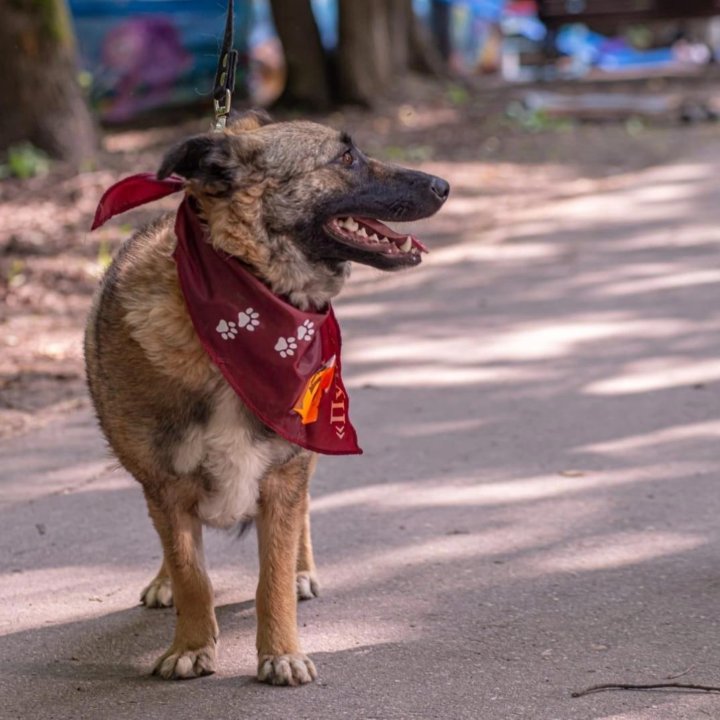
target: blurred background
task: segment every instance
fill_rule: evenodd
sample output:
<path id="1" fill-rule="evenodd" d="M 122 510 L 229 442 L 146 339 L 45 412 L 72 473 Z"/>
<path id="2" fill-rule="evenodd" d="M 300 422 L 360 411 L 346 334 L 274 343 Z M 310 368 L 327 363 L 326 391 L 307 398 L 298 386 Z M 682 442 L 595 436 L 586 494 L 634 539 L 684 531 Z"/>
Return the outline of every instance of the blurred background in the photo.
<path id="1" fill-rule="evenodd" d="M 466 198 L 454 200 L 432 228 L 438 239 L 458 240 L 501 222 L 514 207 L 562 193 L 566 183 L 619 176 L 676 159 L 715 133 L 719 107 L 717 62 L 720 49 L 720 0 L 366 0 L 236 0 L 236 47 L 241 51 L 234 107 L 266 106 L 279 118 L 310 117 L 350 131 L 368 153 L 446 175 Z M 226 7 L 216 0 L 5 0 L 0 5 L 0 323 L 0 436 L 23 429 L 45 412 L 83 401 L 80 343 L 82 321 L 97 278 L 131 228 L 155 211 L 140 211 L 125 222 L 88 235 L 89 220 L 102 190 L 124 174 L 156 168 L 164 149 L 178 137 L 207 129 L 211 110 L 210 95 Z"/>

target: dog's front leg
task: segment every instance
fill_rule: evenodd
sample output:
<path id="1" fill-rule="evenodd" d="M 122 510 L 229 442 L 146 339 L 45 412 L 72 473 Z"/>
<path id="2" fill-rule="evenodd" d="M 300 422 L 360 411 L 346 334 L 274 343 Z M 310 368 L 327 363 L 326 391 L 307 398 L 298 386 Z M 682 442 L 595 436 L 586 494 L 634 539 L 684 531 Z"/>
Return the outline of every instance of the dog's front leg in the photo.
<path id="1" fill-rule="evenodd" d="M 202 539 L 202 525 L 196 516 L 186 511 L 162 508 L 148 499 L 148 508 L 154 524 L 160 536 L 164 552 L 164 564 L 171 578 L 172 593 L 177 615 L 174 641 L 171 646 L 156 662 L 153 672 L 166 679 L 185 679 L 214 673 L 215 669 L 218 629 L 213 606 L 213 592 L 205 567 Z"/>
<path id="2" fill-rule="evenodd" d="M 259 509 L 256 519 L 260 561 L 260 574 L 256 597 L 257 622 L 258 680 L 277 685 L 294 685 L 307 683 L 316 678 L 316 670 L 311 660 L 300 650 L 297 627 L 296 571 L 298 556 L 298 540 L 304 523 L 311 457 L 304 453 L 263 478 L 260 493 Z"/>

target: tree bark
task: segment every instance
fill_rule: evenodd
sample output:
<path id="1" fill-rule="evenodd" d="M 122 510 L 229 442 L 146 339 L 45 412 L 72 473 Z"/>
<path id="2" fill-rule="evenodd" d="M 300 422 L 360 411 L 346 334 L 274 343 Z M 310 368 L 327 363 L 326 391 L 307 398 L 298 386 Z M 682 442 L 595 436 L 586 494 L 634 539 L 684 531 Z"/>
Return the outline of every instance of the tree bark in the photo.
<path id="1" fill-rule="evenodd" d="M 424 26 L 414 14 L 412 7 L 412 0 L 405 0 L 407 4 L 409 21 L 408 30 L 409 54 L 409 61 L 408 65 L 410 69 L 423 74 L 438 77 L 446 76 L 448 65 L 447 60 L 450 53 L 450 40 L 448 36 L 447 58 L 443 53 L 442 49 L 437 46 L 433 40 L 430 28 Z"/>
<path id="2" fill-rule="evenodd" d="M 339 93 L 341 101 L 371 107 L 376 98 L 385 91 L 393 73 L 390 32 L 389 9 L 392 3 L 381 0 L 339 0 L 338 62 Z"/>
<path id="3" fill-rule="evenodd" d="M 334 101 L 372 107 L 390 88 L 395 80 L 411 69 L 430 74 L 443 74 L 443 64 L 439 53 L 423 35 L 419 22 L 413 11 L 412 0 L 339 0 L 338 45 L 332 78 L 309 0 L 270 0 L 276 29 L 284 50 L 287 69 L 287 84 L 278 104 L 296 106 L 311 110 L 325 110 Z"/>
<path id="4" fill-rule="evenodd" d="M 443 60 L 447 62 L 450 58 L 451 46 L 451 35 L 450 31 L 451 19 L 451 12 L 452 8 L 450 3 L 443 0 L 431 0 L 431 24 L 432 32 L 436 45 Z"/>
<path id="5" fill-rule="evenodd" d="M 443 64 L 439 54 L 423 36 L 421 27 L 412 7 L 412 0 L 339 0 L 339 37 L 338 50 L 339 100 L 368 107 L 373 106 L 378 98 L 387 92 L 393 81 L 411 69 L 430 74 L 443 74 Z"/>
<path id="6" fill-rule="evenodd" d="M 412 7 L 412 0 L 388 0 L 388 29 L 390 41 L 390 47 L 393 71 L 397 73 L 402 73 L 409 67 L 409 42 L 397 40 L 408 38 L 409 26 L 414 18 L 414 13 Z"/>
<path id="7" fill-rule="evenodd" d="M 331 100 L 327 66 L 325 54 L 309 0 L 271 0 L 271 7 L 276 30 L 282 44 L 285 57 L 287 76 L 286 87 L 277 104 L 300 107 L 307 110 L 324 110 L 328 108 Z"/>
<path id="8" fill-rule="evenodd" d="M 55 157 L 78 165 L 92 156 L 95 152 L 97 140 L 96 130 L 77 80 L 74 38 L 68 10 L 64 0 L 0 0 L 0 102 L 0 152 L 17 142 L 28 141 Z"/>

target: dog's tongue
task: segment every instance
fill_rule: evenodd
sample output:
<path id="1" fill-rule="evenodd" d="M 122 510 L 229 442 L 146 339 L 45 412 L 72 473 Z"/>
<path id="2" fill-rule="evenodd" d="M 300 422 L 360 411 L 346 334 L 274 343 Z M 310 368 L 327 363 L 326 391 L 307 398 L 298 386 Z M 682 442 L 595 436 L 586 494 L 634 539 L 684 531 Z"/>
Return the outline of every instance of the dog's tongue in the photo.
<path id="1" fill-rule="evenodd" d="M 408 235 L 399 233 L 393 230 L 378 220 L 370 218 L 354 216 L 356 221 L 368 227 L 377 234 L 388 238 L 392 240 L 404 240 Z M 424 253 L 430 253 L 429 249 L 419 240 L 414 235 L 409 235 L 414 246 Z"/>

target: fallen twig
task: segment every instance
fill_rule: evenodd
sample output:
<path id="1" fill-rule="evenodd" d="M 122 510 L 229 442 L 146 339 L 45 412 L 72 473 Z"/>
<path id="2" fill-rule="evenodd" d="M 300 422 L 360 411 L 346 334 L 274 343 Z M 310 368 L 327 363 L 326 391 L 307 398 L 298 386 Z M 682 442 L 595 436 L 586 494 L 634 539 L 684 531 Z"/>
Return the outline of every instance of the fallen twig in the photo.
<path id="1" fill-rule="evenodd" d="M 612 683 L 592 686 L 580 691 L 573 691 L 570 696 L 575 698 L 590 694 L 597 692 L 613 690 L 642 690 L 661 689 L 668 688 L 686 690 L 694 690 L 720 693 L 720 687 L 695 684 L 677 683 L 661 683 L 639 684 Z"/>
<path id="2" fill-rule="evenodd" d="M 693 664 L 683 671 L 676 674 L 666 676 L 666 680 L 673 680 L 686 675 L 692 671 L 696 666 Z"/>

